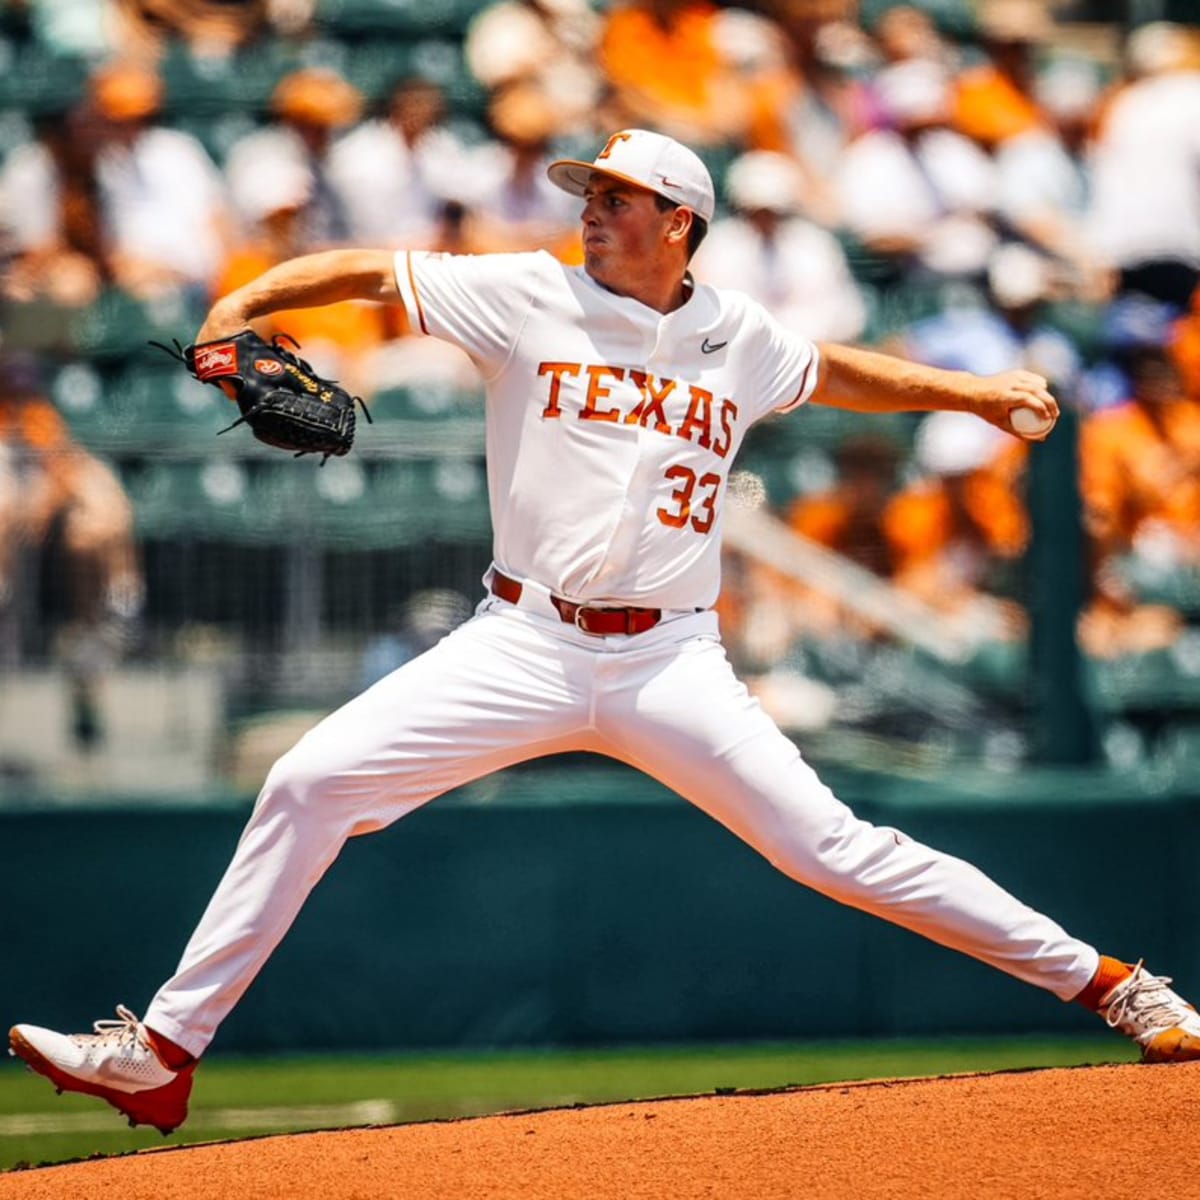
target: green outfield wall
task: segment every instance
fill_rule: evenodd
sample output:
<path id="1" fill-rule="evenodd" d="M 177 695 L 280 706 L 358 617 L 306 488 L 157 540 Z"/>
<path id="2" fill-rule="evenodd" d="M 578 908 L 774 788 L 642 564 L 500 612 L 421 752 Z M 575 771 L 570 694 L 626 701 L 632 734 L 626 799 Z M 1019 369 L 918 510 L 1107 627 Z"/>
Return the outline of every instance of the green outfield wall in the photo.
<path id="1" fill-rule="evenodd" d="M 787 880 L 723 829 L 666 791 L 626 769 L 588 762 L 523 767 L 445 798 L 381 833 L 353 841 L 316 890 L 293 930 L 221 1032 L 217 1046 L 232 1050 L 628 1043 L 674 1040 L 1054 1031 L 1093 1028 L 1095 1018 L 960 956 L 832 903 Z M 121 1001 L 140 1010 L 170 969 L 233 848 L 251 801 L 242 796 L 187 809 L 149 804 L 13 809 L 0 813 L 0 1018 L 82 1029 Z M 1200 897 L 1194 852 L 1199 796 L 1188 790 L 1088 774 L 1043 772 L 947 781 L 833 775 L 830 782 L 860 814 L 966 857 L 1081 937 L 1174 977 L 1184 993 L 1200 994 Z"/>

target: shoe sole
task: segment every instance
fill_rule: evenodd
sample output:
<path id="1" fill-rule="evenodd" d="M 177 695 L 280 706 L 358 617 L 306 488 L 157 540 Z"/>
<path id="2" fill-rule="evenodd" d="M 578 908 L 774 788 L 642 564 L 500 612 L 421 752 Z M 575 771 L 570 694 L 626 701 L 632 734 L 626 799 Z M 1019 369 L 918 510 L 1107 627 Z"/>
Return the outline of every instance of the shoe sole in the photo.
<path id="1" fill-rule="evenodd" d="M 1146 1063 L 1165 1063 L 1195 1061 L 1200 1061 L 1200 1040 L 1181 1029 L 1171 1029 L 1159 1034 L 1143 1051 L 1142 1061 Z"/>
<path id="2" fill-rule="evenodd" d="M 9 1034 L 10 1053 L 22 1060 L 35 1072 L 48 1079 L 60 1094 L 66 1091 L 89 1095 L 102 1099 L 128 1118 L 130 1126 L 151 1125 L 166 1137 L 184 1122 L 187 1115 L 187 1095 L 190 1090 L 190 1071 L 177 1073 L 176 1080 L 162 1087 L 141 1092 L 126 1093 L 78 1079 L 64 1072 L 44 1056 L 14 1027 Z M 177 1099 L 164 1097 L 163 1092 L 178 1088 L 182 1083 L 184 1092 L 181 1111 Z M 174 1110 L 163 1111 L 163 1104 L 174 1101 Z"/>

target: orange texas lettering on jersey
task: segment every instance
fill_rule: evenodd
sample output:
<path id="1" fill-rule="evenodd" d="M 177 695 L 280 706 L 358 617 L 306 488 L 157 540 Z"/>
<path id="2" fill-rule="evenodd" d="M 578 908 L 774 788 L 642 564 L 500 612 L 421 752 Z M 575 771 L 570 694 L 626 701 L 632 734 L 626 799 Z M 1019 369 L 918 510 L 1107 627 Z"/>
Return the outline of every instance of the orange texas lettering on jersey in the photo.
<path id="1" fill-rule="evenodd" d="M 562 391 L 564 379 L 578 380 L 578 388 L 584 392 L 584 401 L 577 414 L 579 419 L 641 426 L 693 442 L 723 458 L 729 453 L 733 438 L 733 424 L 739 412 L 736 402 L 728 398 L 717 400 L 713 393 L 697 386 L 666 378 L 659 379 L 645 371 L 608 365 L 558 361 L 545 361 L 538 364 L 537 374 L 548 378 L 548 393 L 542 415 L 544 419 L 562 418 Z M 676 427 L 666 417 L 663 404 L 679 389 L 681 394 L 685 387 L 689 404 L 686 414 Z M 614 396 L 612 384 L 627 381 L 634 386 L 619 388 Z"/>

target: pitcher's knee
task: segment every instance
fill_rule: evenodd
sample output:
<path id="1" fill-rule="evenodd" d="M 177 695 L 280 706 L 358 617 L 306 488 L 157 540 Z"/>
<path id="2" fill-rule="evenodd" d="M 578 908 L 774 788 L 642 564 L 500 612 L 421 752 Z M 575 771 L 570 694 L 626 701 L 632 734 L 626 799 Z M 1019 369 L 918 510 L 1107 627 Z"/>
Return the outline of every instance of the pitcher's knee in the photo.
<path id="1" fill-rule="evenodd" d="M 331 774 L 329 765 L 304 747 L 301 743 L 285 753 L 274 763 L 265 780 L 259 796 L 258 807 L 283 806 L 300 809 L 319 804 L 325 804 L 337 794 L 336 776 Z"/>

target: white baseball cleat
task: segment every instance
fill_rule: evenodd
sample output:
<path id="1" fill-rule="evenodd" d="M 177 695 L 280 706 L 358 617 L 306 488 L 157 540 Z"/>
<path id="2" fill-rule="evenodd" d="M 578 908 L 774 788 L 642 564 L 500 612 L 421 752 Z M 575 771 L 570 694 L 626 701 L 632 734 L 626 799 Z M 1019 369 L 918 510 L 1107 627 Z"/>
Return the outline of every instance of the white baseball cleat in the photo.
<path id="1" fill-rule="evenodd" d="M 1172 1062 L 1200 1060 L 1200 1014 L 1168 986 L 1173 981 L 1168 977 L 1154 976 L 1144 969 L 1140 960 L 1128 978 L 1112 988 L 1101 1000 L 1098 1011 L 1109 1026 L 1130 1037 L 1141 1047 L 1143 1062 Z"/>
<path id="2" fill-rule="evenodd" d="M 148 1123 L 167 1135 L 185 1120 L 195 1063 L 177 1071 L 165 1065 L 151 1045 L 145 1028 L 130 1010 L 118 1004 L 116 1011 L 119 1019 L 95 1021 L 93 1034 L 66 1035 L 33 1025 L 20 1024 L 9 1030 L 10 1053 L 24 1060 L 31 1069 L 51 1080 L 59 1092 L 71 1091 L 100 1097 L 128 1117 L 131 1126 Z"/>

